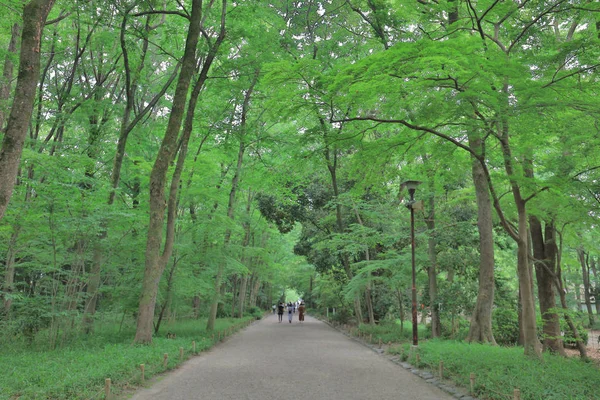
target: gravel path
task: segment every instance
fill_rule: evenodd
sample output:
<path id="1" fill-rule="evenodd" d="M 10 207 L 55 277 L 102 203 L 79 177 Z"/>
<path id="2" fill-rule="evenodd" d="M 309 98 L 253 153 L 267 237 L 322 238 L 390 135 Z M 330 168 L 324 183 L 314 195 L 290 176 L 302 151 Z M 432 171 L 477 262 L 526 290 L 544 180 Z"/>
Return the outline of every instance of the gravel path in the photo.
<path id="1" fill-rule="evenodd" d="M 285 314 L 283 323 L 278 323 L 276 315 L 271 315 L 241 331 L 206 353 L 192 359 L 148 388 L 139 391 L 131 398 L 137 400 L 151 399 L 156 400 L 198 399 L 207 400 L 298 400 L 303 399 L 316 400 L 383 399 L 420 400 L 451 400 L 451 396 L 401 367 L 319 321 L 308 316 L 303 324 L 298 323 L 296 313 L 293 323 L 289 324 Z"/>

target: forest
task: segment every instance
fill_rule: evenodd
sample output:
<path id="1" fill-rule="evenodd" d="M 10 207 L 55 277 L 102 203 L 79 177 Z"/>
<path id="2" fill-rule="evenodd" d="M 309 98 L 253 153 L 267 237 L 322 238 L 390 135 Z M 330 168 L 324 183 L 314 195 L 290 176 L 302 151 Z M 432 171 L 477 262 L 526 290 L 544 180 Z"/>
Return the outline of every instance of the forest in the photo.
<path id="1" fill-rule="evenodd" d="M 82 343 L 102 346 L 118 338 L 121 343 L 157 346 L 181 323 L 180 331 L 213 339 L 227 326 L 259 317 L 279 301 L 305 300 L 310 312 L 339 324 L 411 334 L 411 312 L 417 309 L 421 337 L 519 348 L 523 359 L 576 355 L 597 374 L 587 336 L 600 326 L 600 251 L 598 229 L 600 210 L 600 3 L 589 0 L 266 0 L 262 1 L 192 0 L 2 0 L 0 24 L 0 257 L 3 267 L 0 277 L 0 364 L 21 355 L 65 350 Z M 415 265 L 417 303 L 412 304 L 412 260 Z M 406 181 L 420 181 L 411 201 Z"/>

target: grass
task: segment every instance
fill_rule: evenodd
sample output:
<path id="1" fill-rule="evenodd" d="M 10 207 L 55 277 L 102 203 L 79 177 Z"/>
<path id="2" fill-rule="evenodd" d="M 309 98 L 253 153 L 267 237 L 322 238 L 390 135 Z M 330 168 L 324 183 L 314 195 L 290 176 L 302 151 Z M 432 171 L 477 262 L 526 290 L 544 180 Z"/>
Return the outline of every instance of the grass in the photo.
<path id="1" fill-rule="evenodd" d="M 515 388 L 520 390 L 522 400 L 590 400 L 600 398 L 598 383 L 600 379 L 600 372 L 593 364 L 583 362 L 578 359 L 571 358 L 567 359 L 546 353 L 541 360 L 525 357 L 522 348 L 512 348 L 439 340 L 430 340 L 419 344 L 418 352 L 420 360 L 417 366 L 437 372 L 441 360 L 444 364 L 444 377 L 448 377 L 461 386 L 469 388 L 470 384 L 469 377 L 471 373 L 476 373 L 475 388 L 475 395 L 481 399 L 504 400 L 511 397 Z M 409 345 L 405 344 L 388 350 L 393 354 L 401 354 L 403 359 L 408 359 Z M 416 356 L 409 360 L 415 366 Z"/>
<path id="2" fill-rule="evenodd" d="M 184 348 L 184 360 L 192 356 L 192 341 L 196 341 L 196 351 L 200 352 L 213 346 L 219 338 L 219 332 L 226 334 L 229 329 L 236 330 L 254 318 L 248 317 L 243 319 L 219 319 L 216 323 L 214 340 L 205 330 L 206 320 L 184 321 L 167 325 L 153 340 L 152 345 L 135 345 L 131 343 L 135 332 L 132 326 L 119 332 L 117 323 L 107 324 L 98 328 L 97 332 L 88 337 L 78 336 L 70 338 L 69 343 L 62 348 L 54 350 L 45 350 L 38 344 L 28 348 L 18 345 L 7 346 L 4 342 L 0 353 L 0 399 L 102 399 L 105 378 L 111 378 L 113 388 L 112 393 L 117 394 L 140 383 L 140 364 L 145 364 L 145 377 L 147 378 L 173 368 L 180 363 L 179 348 Z M 169 339 L 165 337 L 167 331 L 177 334 L 176 339 Z M 167 366 L 163 368 L 163 356 L 167 352 L 169 356 Z"/>

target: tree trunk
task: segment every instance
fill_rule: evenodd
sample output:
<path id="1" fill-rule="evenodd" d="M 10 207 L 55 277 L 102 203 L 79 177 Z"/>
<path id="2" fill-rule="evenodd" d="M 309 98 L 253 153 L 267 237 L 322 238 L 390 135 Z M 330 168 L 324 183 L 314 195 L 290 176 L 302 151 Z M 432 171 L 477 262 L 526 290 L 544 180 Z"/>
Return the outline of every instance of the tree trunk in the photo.
<path id="1" fill-rule="evenodd" d="M 234 219 L 234 209 L 239 181 L 241 176 L 243 160 L 245 151 L 246 121 L 250 100 L 255 85 L 258 79 L 258 75 L 259 71 L 257 70 L 251 83 L 249 88 L 245 93 L 240 124 L 241 133 L 235 173 L 232 179 L 232 186 L 230 191 L 227 215 L 232 222 Z M 220 301 L 221 283 L 224 271 L 224 266 L 221 262 L 217 269 L 217 273 L 215 279 L 214 292 L 207 323 L 206 331 L 213 331 L 217 313 L 218 306 Z M 231 237 L 231 229 L 227 228 L 225 232 L 224 243 L 224 248 L 227 249 L 229 245 Z"/>
<path id="2" fill-rule="evenodd" d="M 250 302 L 249 307 L 253 307 L 257 306 L 257 301 L 258 295 L 260 290 L 261 282 L 258 276 L 256 276 L 254 283 L 254 284 L 251 289 L 250 298 Z"/>
<path id="3" fill-rule="evenodd" d="M 518 231 L 516 234 L 511 230 L 511 235 L 516 242 L 518 247 L 517 252 L 517 272 L 519 280 L 519 285 L 521 297 L 524 349 L 525 355 L 529 355 L 537 357 L 541 357 L 542 346 L 537 337 L 535 306 L 533 291 L 533 281 L 529 261 L 529 253 L 528 244 L 529 240 L 528 217 L 526 209 L 526 202 L 521 193 L 521 189 L 515 175 L 513 164 L 513 157 L 509 142 L 509 129 L 508 122 L 504 118 L 501 122 L 502 136 L 500 139 L 503 155 L 505 169 L 511 185 L 511 189 L 518 217 Z M 508 84 L 504 84 L 504 93 L 508 93 Z M 504 224 L 505 230 L 510 228 Z"/>
<path id="4" fill-rule="evenodd" d="M 161 323 L 164 317 L 164 315 L 168 308 L 170 307 L 172 298 L 173 280 L 174 274 L 178 261 L 179 261 L 175 255 L 175 257 L 167 279 L 167 285 L 165 297 L 163 304 L 159 313 L 158 319 L 156 324 L 154 328 L 154 334 L 157 334 L 159 331 Z"/>
<path id="5" fill-rule="evenodd" d="M 580 247 L 577 251 L 578 256 L 581 267 L 583 281 L 584 293 L 584 299 L 587 310 L 589 322 L 590 326 L 594 326 L 594 317 L 592 308 L 591 304 L 590 287 L 590 281 L 588 263 L 588 259 L 584 249 Z"/>
<path id="6" fill-rule="evenodd" d="M 566 356 L 561 338 L 560 329 L 559 317 L 556 311 L 556 306 L 554 284 L 556 265 L 556 255 L 551 252 L 552 247 L 546 248 L 546 242 L 554 239 L 552 223 L 546 223 L 545 229 L 546 237 L 545 241 L 542 231 L 542 225 L 538 218 L 530 215 L 529 222 L 531 233 L 533 256 L 537 282 L 539 303 L 543 324 L 543 348 L 560 354 Z"/>
<path id="7" fill-rule="evenodd" d="M 496 344 L 492 329 L 492 312 L 494 301 L 494 264 L 495 266 L 492 209 L 488 185 L 483 167 L 478 160 L 472 157 L 472 175 L 475 191 L 478 214 L 477 224 L 478 228 L 480 257 L 479 258 L 479 283 L 477 300 L 473 312 L 467 342 L 474 341 L 478 342 Z M 484 144 L 480 137 L 474 134 L 469 134 L 469 145 L 479 156 L 484 156 Z"/>
<path id="8" fill-rule="evenodd" d="M 183 118 L 188 89 L 195 69 L 196 61 L 195 55 L 200 31 L 202 11 L 202 0 L 192 0 L 192 13 L 186 41 L 184 55 L 166 131 L 150 176 L 150 217 L 145 258 L 145 270 L 139 304 L 135 343 L 150 343 L 152 339 L 152 332 L 155 306 L 159 283 L 165 264 L 164 259 L 169 259 L 172 246 L 165 245 L 165 251 L 161 254 L 164 214 L 166 204 L 165 199 L 165 188 L 167 171 L 177 151 L 177 141 Z"/>
<path id="9" fill-rule="evenodd" d="M 332 153 L 328 146 L 325 151 L 325 158 L 327 162 L 327 167 L 330 173 L 332 187 L 336 201 L 336 224 L 338 233 L 342 234 L 344 230 L 344 226 L 342 216 L 342 210 L 341 205 L 339 202 L 339 191 L 337 179 L 337 152 L 335 151 Z M 363 322 L 362 310 L 359 293 L 356 293 L 354 300 L 354 309 L 356 318 L 359 324 Z M 345 252 L 341 256 L 342 264 L 349 280 L 353 279 L 353 273 L 350 267 L 349 256 Z M 324 127 L 324 120 L 320 122 Z M 325 134 L 325 128 L 323 128 Z"/>
<path id="10" fill-rule="evenodd" d="M 12 79 L 14 70 L 13 55 L 17 53 L 17 44 L 20 31 L 20 27 L 18 23 L 14 23 L 11 32 L 11 37 L 5 59 L 3 71 L 3 78 L 0 84 L 0 131 L 3 131 L 5 120 L 5 111 L 8 107 L 7 103 L 10 97 Z"/>
<path id="11" fill-rule="evenodd" d="M 437 257 L 436 246 L 437 244 L 435 226 L 435 204 L 434 185 L 435 173 L 429 175 L 428 188 L 430 192 L 428 195 L 428 203 L 429 213 L 425 221 L 428 229 L 428 250 L 429 266 L 427 269 L 428 275 L 431 321 L 432 338 L 436 338 L 441 336 L 441 325 L 437 300 Z"/>
<path id="12" fill-rule="evenodd" d="M 100 286 L 101 277 L 100 272 L 101 271 L 102 255 L 101 242 L 97 240 L 94 247 L 92 266 L 88 280 L 86 293 L 87 295 L 84 311 L 84 315 L 82 321 L 84 333 L 88 334 L 93 332 L 94 322 L 94 317 L 96 310 L 98 298 L 98 290 Z"/>
<path id="13" fill-rule="evenodd" d="M 561 261 L 562 257 L 562 239 L 559 248 L 555 235 L 555 241 L 549 242 L 549 246 L 553 246 L 552 252 L 556 255 L 556 273 L 554 282 L 560 298 L 561 304 L 564 310 L 568 311 L 568 305 L 566 299 L 566 291 L 563 285 L 562 274 L 562 265 Z M 586 346 L 583 342 L 575 325 L 568 312 L 565 312 L 564 315 L 565 320 L 570 328 L 576 341 L 576 345 L 580 353 L 580 357 L 584 360 L 587 360 L 587 350 Z"/>
<path id="14" fill-rule="evenodd" d="M 35 98 L 37 84 L 40 72 L 40 62 L 41 44 L 43 28 L 48 15 L 56 0 L 32 0 L 24 6 L 23 15 L 23 28 L 22 32 L 18 74 L 14 98 L 0 152 L 0 220 L 3 218 L 14 188 L 24 143 L 33 111 L 33 105 Z"/>

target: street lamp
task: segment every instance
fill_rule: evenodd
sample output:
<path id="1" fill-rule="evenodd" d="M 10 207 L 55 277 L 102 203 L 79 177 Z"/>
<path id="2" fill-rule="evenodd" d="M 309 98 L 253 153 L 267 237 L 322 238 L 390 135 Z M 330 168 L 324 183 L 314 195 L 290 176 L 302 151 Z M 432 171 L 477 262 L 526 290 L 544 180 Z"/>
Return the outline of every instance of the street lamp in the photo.
<path id="1" fill-rule="evenodd" d="M 418 346 L 417 304 L 416 285 L 415 251 L 414 215 L 414 207 L 415 203 L 414 196 L 417 186 L 422 183 L 419 181 L 409 180 L 401 183 L 401 188 L 407 187 L 410 197 L 410 198 L 406 205 L 410 210 L 411 238 L 412 268 L 412 317 L 413 339 L 413 346 Z"/>

